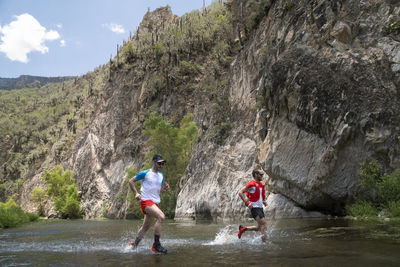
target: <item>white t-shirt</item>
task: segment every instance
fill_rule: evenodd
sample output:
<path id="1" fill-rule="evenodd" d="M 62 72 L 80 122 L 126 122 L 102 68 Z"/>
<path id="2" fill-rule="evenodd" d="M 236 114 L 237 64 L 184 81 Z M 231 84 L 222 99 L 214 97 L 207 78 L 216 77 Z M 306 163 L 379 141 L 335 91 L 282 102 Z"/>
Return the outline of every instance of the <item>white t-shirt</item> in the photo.
<path id="1" fill-rule="evenodd" d="M 150 169 L 141 172 L 136 175 L 136 180 L 141 181 L 141 199 L 142 201 L 146 200 L 150 200 L 157 204 L 160 202 L 160 192 L 161 188 L 164 184 L 164 175 L 160 172 L 154 172 Z"/>

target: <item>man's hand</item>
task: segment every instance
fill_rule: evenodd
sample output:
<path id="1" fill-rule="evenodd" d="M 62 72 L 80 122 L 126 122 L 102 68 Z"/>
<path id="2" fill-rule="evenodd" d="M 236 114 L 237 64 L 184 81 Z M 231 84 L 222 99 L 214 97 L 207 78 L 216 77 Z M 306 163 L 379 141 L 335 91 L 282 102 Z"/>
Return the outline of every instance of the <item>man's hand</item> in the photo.
<path id="1" fill-rule="evenodd" d="M 253 207 L 251 203 L 247 206 L 249 209 L 252 209 Z"/>
<path id="2" fill-rule="evenodd" d="M 164 184 L 161 188 L 161 192 L 165 192 L 169 190 L 170 188 L 169 184 L 168 183 L 164 183 Z"/>
<path id="3" fill-rule="evenodd" d="M 267 203 L 265 199 L 263 202 L 264 207 L 265 206 L 267 206 Z"/>
<path id="4" fill-rule="evenodd" d="M 138 202 L 139 201 L 141 200 L 141 196 L 138 192 L 135 196 L 135 198 Z"/>

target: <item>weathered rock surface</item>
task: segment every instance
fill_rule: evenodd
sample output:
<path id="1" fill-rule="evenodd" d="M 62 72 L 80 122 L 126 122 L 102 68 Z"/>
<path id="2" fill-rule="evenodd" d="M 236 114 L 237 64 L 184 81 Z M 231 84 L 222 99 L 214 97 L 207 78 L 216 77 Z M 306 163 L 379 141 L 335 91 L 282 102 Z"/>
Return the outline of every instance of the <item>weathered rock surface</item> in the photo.
<path id="1" fill-rule="evenodd" d="M 242 180 L 246 179 L 248 172 L 252 170 L 256 155 L 254 152 L 256 149 L 256 143 L 252 140 L 243 136 L 242 139 L 220 148 L 216 148 L 206 144 L 200 144 L 198 149 L 193 156 L 189 167 L 185 177 L 181 181 L 181 192 L 177 201 L 176 218 L 188 217 L 193 219 L 214 218 L 227 218 L 236 216 L 243 213 L 241 202 L 237 195 L 237 189 L 242 185 Z"/>
<path id="2" fill-rule="evenodd" d="M 239 117 L 234 133 L 227 141 L 227 145 L 216 150 L 203 145 L 193 158 L 182 181 L 183 188 L 179 196 L 176 214 L 179 218 L 212 215 L 227 217 L 243 216 L 246 212 L 237 193 L 251 178 L 251 170 L 259 164 L 269 176 L 267 183 L 271 193 L 268 198 L 267 215 L 274 217 L 310 217 L 326 214 L 343 214 L 344 206 L 359 188 L 358 179 L 359 164 L 366 159 L 377 159 L 388 171 L 400 167 L 400 118 L 399 101 L 400 91 L 399 54 L 400 43 L 397 36 L 383 34 L 382 29 L 394 21 L 400 21 L 400 5 L 390 1 L 369 2 L 359 1 L 346 2 L 338 1 L 299 1 L 289 10 L 286 1 L 272 1 L 271 7 L 254 36 L 249 40 L 232 66 L 232 85 L 230 96 L 234 109 L 239 113 L 261 105 L 257 116 Z M 225 173 L 228 168 L 230 184 L 223 189 L 217 182 Z M 244 165 L 234 163 L 235 155 L 255 160 Z M 253 148 L 239 146 L 246 135 Z M 254 125 L 246 130 L 238 126 L 243 124 Z"/>

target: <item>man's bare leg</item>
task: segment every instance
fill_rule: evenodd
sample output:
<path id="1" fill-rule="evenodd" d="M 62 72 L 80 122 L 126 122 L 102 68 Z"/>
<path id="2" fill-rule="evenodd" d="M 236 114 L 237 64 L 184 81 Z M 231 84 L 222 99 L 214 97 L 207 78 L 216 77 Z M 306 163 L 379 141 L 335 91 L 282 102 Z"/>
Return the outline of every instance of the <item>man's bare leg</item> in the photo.
<path id="1" fill-rule="evenodd" d="M 146 214 L 145 214 L 143 223 L 137 234 L 137 236 L 134 242 L 131 242 L 130 245 L 132 245 L 133 249 L 137 247 L 144 236 L 145 234 L 151 226 L 153 222 L 154 218 L 153 216 Z"/>
<path id="2" fill-rule="evenodd" d="M 257 225 L 257 226 L 262 235 L 261 239 L 262 239 L 263 242 L 266 242 L 267 238 L 266 230 L 267 228 L 267 223 L 265 219 L 266 218 L 259 218 L 259 216 L 256 217 Z"/>
<path id="3" fill-rule="evenodd" d="M 267 225 L 265 218 L 260 218 L 258 215 L 256 218 L 257 225 L 253 226 L 250 226 L 246 227 L 246 231 L 260 231 L 262 235 L 262 241 L 266 243 L 267 235 L 266 233 Z"/>
<path id="4" fill-rule="evenodd" d="M 165 216 L 163 212 L 155 205 L 151 205 L 153 206 L 147 206 L 145 209 L 146 213 L 147 213 L 156 219 L 156 222 L 154 228 L 154 244 L 153 242 L 152 250 L 157 253 L 163 253 L 163 254 L 167 253 L 167 250 L 163 247 L 161 245 L 160 240 L 160 236 L 162 225 L 165 219 Z"/>
<path id="5" fill-rule="evenodd" d="M 141 227 L 138 232 L 137 237 L 141 239 L 143 238 L 145 234 L 151 226 L 154 220 L 154 217 L 152 215 L 146 214 L 144 216 L 144 221 Z"/>
<path id="6" fill-rule="evenodd" d="M 159 236 L 161 232 L 162 225 L 165 219 L 165 215 L 164 214 L 156 205 L 151 205 L 153 206 L 147 206 L 145 209 L 146 213 L 151 216 L 157 220 L 154 227 L 154 234 Z"/>

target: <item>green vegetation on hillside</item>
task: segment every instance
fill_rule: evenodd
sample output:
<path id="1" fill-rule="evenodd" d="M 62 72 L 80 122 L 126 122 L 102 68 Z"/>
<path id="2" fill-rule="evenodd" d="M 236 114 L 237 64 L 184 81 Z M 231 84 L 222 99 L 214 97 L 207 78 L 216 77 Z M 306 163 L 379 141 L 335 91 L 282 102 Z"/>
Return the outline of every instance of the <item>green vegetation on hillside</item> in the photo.
<path id="1" fill-rule="evenodd" d="M 240 45 L 235 39 L 237 33 L 233 24 L 232 14 L 228 9 L 226 4 L 219 1 L 201 11 L 196 10 L 175 19 L 170 23 L 159 22 L 152 26 L 152 31 L 138 33 L 122 47 L 118 54 L 119 60 L 114 59 L 111 64 L 111 73 L 115 73 L 119 69 L 123 71 L 135 68 L 137 77 L 144 77 L 149 76 L 145 96 L 144 102 L 149 103 L 156 99 L 161 100 L 164 95 L 178 94 L 193 99 L 198 103 L 216 103 L 209 112 L 202 115 L 211 119 L 208 133 L 212 141 L 218 145 L 223 144 L 231 128 L 230 115 L 230 105 L 228 95 L 229 82 L 228 71 L 234 55 L 240 50 Z M 171 121 L 176 122 L 181 120 L 182 113 L 177 117 L 170 117 Z M 153 109 L 149 106 L 150 111 L 158 111 Z"/>
<path id="2" fill-rule="evenodd" d="M 382 172 L 382 168 L 376 161 L 371 161 L 361 163 L 360 182 L 364 192 L 358 196 L 353 204 L 348 206 L 347 209 L 348 213 L 353 216 L 368 217 L 374 217 L 378 216 L 387 217 L 400 217 L 400 168 L 389 174 Z"/>
<path id="3" fill-rule="evenodd" d="M 27 88 L 35 88 L 43 86 L 50 83 L 61 83 L 65 81 L 73 79 L 75 77 L 70 76 L 62 77 L 47 77 L 35 76 L 25 75 L 21 75 L 17 78 L 1 78 L 0 76 L 0 90 L 9 90 Z"/>
<path id="4" fill-rule="evenodd" d="M 99 101 L 107 79 L 104 68 L 99 68 L 94 72 L 79 78 L 61 83 L 51 83 L 39 88 L 28 88 L 16 90 L 0 90 L 0 201 L 5 201 L 10 197 L 18 193 L 20 186 L 26 177 L 33 174 L 44 163 L 49 166 L 60 163 L 75 137 L 86 125 L 91 115 Z M 52 162 L 44 162 L 49 155 Z"/>
<path id="5" fill-rule="evenodd" d="M 383 27 L 383 34 L 385 35 L 389 35 L 391 34 L 396 35 L 400 34 L 400 21 L 396 21 L 396 22 L 390 24 Z"/>

